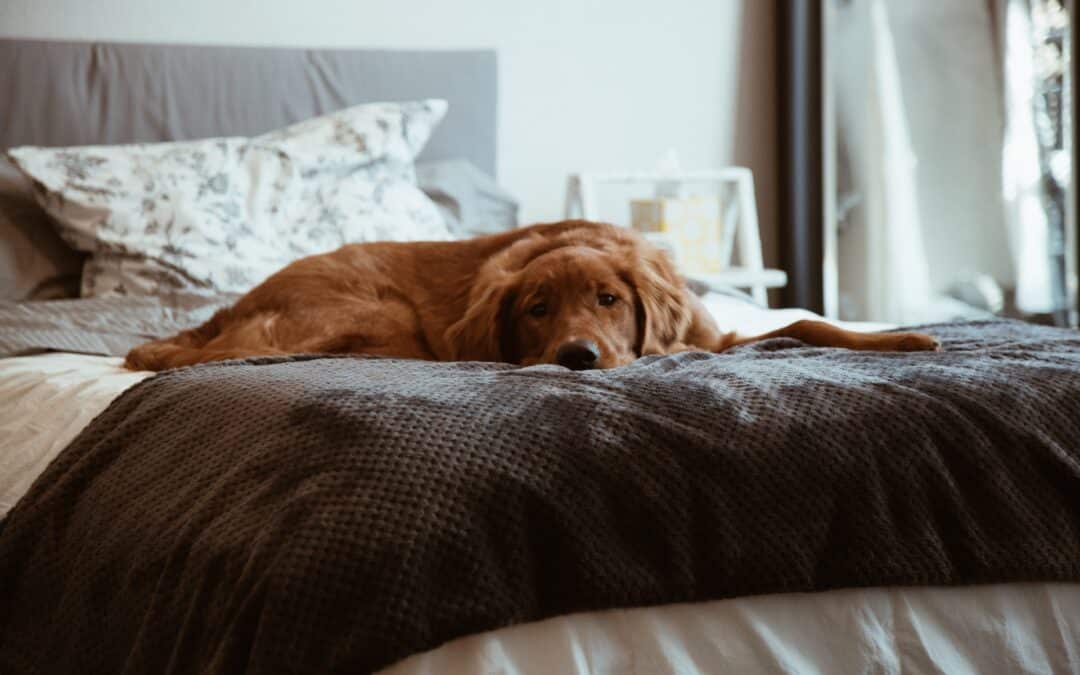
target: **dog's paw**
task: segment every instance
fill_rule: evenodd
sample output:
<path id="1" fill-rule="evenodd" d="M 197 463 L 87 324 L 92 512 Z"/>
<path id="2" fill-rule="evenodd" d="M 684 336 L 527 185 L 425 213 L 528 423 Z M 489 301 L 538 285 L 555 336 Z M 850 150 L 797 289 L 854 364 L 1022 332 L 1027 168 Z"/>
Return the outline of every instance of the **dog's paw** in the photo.
<path id="1" fill-rule="evenodd" d="M 919 333 L 897 333 L 891 336 L 895 338 L 894 347 L 896 351 L 908 352 L 921 351 L 942 351 L 940 343 L 934 338 L 928 335 Z"/>

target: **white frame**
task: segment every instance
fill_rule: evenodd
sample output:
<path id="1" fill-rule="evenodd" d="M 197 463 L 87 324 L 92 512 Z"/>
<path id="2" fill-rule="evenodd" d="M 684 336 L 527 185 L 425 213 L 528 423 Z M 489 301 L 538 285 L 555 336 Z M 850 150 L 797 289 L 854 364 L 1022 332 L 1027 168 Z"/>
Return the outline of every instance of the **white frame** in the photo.
<path id="1" fill-rule="evenodd" d="M 569 176 L 566 189 L 565 218 L 598 219 L 596 191 L 599 184 L 654 184 L 662 182 L 695 183 L 735 183 L 737 192 L 738 222 L 736 227 L 725 228 L 720 259 L 730 263 L 737 242 L 740 267 L 730 267 L 722 272 L 704 275 L 694 274 L 688 276 L 709 286 L 748 288 L 756 301 L 767 307 L 767 288 L 783 288 L 788 280 L 785 271 L 764 268 L 752 170 L 744 167 L 728 167 L 718 169 L 672 173 L 652 172 L 631 172 L 611 173 L 591 172 L 577 173 Z"/>

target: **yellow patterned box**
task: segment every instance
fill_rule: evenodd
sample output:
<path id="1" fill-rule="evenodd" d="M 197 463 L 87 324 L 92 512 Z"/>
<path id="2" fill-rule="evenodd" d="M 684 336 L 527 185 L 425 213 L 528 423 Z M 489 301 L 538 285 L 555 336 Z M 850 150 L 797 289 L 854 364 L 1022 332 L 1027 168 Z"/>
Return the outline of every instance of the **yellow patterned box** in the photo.
<path id="1" fill-rule="evenodd" d="M 643 199 L 631 200 L 631 226 L 637 231 L 648 234 L 661 234 L 683 272 L 692 273 L 712 273 L 721 271 L 726 265 L 726 261 L 720 260 L 722 229 L 719 198 L 713 196 Z"/>

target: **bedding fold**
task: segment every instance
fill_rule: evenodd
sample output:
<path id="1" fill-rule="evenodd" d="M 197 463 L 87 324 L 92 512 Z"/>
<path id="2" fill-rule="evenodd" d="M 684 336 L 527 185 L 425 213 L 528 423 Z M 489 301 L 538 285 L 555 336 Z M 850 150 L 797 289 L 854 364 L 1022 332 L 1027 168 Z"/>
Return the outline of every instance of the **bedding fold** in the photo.
<path id="1" fill-rule="evenodd" d="M 168 302 L 158 298 L 142 297 L 123 297 L 91 298 L 13 303 L 0 302 L 0 357 L 24 355 L 47 351 L 57 351 L 123 357 L 130 349 L 151 339 L 162 337 L 197 326 L 210 318 L 216 310 L 234 302 L 240 296 L 226 295 L 212 297 L 176 295 Z"/>
<path id="2" fill-rule="evenodd" d="M 0 547 L 0 672 L 364 673 L 468 634 L 578 611 L 653 605 L 760 594 L 875 586 L 1080 581 L 1080 334 L 1011 321 L 925 326 L 945 347 L 940 353 L 882 354 L 807 347 L 788 338 L 765 341 L 718 354 L 689 353 L 647 358 L 610 371 L 572 372 L 556 367 L 302 356 L 209 364 L 165 372 L 127 390 L 62 452 L 8 516 Z"/>

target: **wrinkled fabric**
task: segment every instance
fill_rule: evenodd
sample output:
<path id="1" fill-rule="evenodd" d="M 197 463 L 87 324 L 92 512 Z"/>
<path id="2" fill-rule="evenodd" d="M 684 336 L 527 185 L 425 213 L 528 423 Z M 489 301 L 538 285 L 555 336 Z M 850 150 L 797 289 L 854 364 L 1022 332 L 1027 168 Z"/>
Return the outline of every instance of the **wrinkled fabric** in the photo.
<path id="1" fill-rule="evenodd" d="M 134 372 L 121 368 L 122 359 L 79 354 L 61 353 L 0 359 L 0 522 L 56 456 L 99 414 L 123 391 L 153 374 L 146 371 Z"/>
<path id="2" fill-rule="evenodd" d="M 505 231 L 517 227 L 518 202 L 491 178 L 465 160 L 447 160 L 443 161 L 416 163 L 417 184 L 436 204 L 452 232 L 459 237 L 477 236 Z"/>
<path id="3" fill-rule="evenodd" d="M 515 675 L 580 675 L 638 673 L 653 675 L 714 675 L 720 673 L 803 675 L 807 673 L 867 673 L 901 675 L 905 673 L 990 674 L 1080 672 L 1080 584 L 989 584 L 976 586 L 849 589 L 811 593 L 766 595 L 697 603 L 573 614 L 462 638 L 390 666 L 381 675 L 442 675 L 453 673 Z"/>
<path id="4" fill-rule="evenodd" d="M 46 300 L 63 297 L 74 297 L 78 295 L 80 275 L 84 256 L 66 244 L 55 230 L 48 216 L 34 199 L 31 182 L 7 159 L 0 154 L 0 301 Z"/>
<path id="5" fill-rule="evenodd" d="M 46 351 L 58 351 L 115 356 L 124 356 L 132 348 L 147 341 L 197 326 L 210 318 L 214 312 L 238 299 L 237 294 L 208 297 L 192 295 L 186 297 L 174 296 L 170 303 L 151 297 L 120 298 L 116 297 L 17 303 L 0 303 L 0 357 L 23 355 Z"/>

